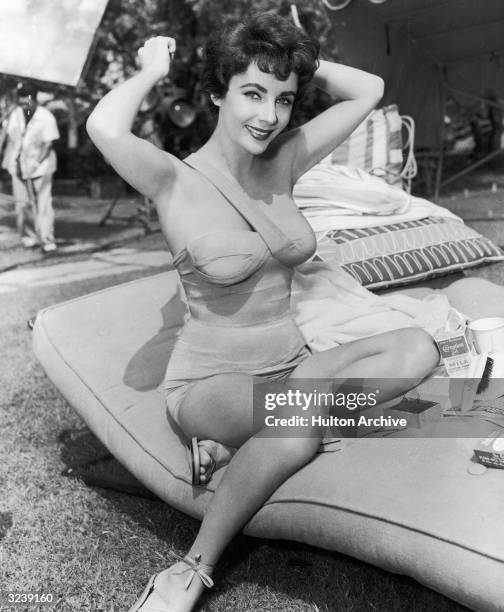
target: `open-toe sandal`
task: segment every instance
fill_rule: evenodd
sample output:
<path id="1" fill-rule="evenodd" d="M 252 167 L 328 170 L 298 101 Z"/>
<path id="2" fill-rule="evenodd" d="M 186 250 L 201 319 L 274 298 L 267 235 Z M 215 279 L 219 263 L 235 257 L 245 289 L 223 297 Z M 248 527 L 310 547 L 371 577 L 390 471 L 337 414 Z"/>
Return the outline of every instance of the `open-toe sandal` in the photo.
<path id="1" fill-rule="evenodd" d="M 235 453 L 236 449 L 211 440 L 203 440 L 193 437 L 189 445 L 190 459 L 192 479 L 193 486 L 203 486 L 209 483 L 215 471 L 228 464 Z M 205 475 L 206 477 L 205 483 L 201 481 L 200 467 L 201 467 L 200 454 L 200 448 L 205 448 L 211 458 L 211 462 L 207 467 Z"/>
<path id="2" fill-rule="evenodd" d="M 146 587 L 138 599 L 128 612 L 168 612 L 170 604 L 156 591 L 156 580 L 160 574 L 155 574 L 150 579 Z M 212 570 L 213 566 L 201 563 L 201 555 L 197 555 L 193 558 L 188 556 L 182 557 L 175 554 L 175 556 L 188 567 L 180 571 L 181 574 L 188 572 L 187 580 L 184 587 L 187 591 L 196 575 L 207 589 L 214 586 L 213 581 L 209 574 Z"/>

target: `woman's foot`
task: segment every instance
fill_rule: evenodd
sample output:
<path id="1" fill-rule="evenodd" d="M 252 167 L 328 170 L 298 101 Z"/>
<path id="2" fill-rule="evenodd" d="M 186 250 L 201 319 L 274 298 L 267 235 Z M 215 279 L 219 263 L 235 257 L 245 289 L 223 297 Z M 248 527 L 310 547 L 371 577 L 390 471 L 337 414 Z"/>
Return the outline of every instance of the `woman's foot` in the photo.
<path id="1" fill-rule="evenodd" d="M 236 449 L 212 440 L 199 440 L 193 437 L 190 444 L 192 471 L 192 483 L 197 486 L 200 485 L 206 485 L 211 479 L 214 472 L 224 466 L 228 464 L 235 453 Z"/>
<path id="2" fill-rule="evenodd" d="M 145 590 L 129 612 L 191 612 L 204 590 L 213 586 L 213 582 L 210 576 L 214 567 L 200 563 L 199 556 L 194 559 L 187 557 L 151 578 Z"/>

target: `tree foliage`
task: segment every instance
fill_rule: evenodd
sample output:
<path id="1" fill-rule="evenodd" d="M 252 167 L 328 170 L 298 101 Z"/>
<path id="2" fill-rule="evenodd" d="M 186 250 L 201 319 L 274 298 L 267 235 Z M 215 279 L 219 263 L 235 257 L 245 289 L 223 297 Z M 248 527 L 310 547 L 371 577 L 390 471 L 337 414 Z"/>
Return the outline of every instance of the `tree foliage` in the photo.
<path id="1" fill-rule="evenodd" d="M 95 40 L 83 77 L 74 91 L 57 85 L 47 87 L 63 103 L 59 110 L 55 104 L 57 117 L 63 137 L 58 146 L 62 173 L 82 175 L 108 174 L 112 172 L 88 140 L 84 128 L 85 120 L 95 104 L 107 91 L 133 74 L 137 68 L 137 51 L 148 38 L 158 35 L 174 37 L 177 42 L 177 50 L 170 75 L 156 86 L 143 105 L 135 128 L 140 132 L 143 125 L 156 125 L 163 147 L 180 157 L 199 147 L 208 137 L 213 129 L 214 115 L 209 111 L 208 102 L 201 88 L 200 75 L 202 64 L 202 49 L 206 39 L 211 32 L 229 20 L 237 20 L 253 12 L 273 11 L 284 16 L 290 16 L 292 0 L 215 0 L 110 0 L 101 23 L 96 33 Z M 306 31 L 320 42 L 323 56 L 337 59 L 337 47 L 331 36 L 331 23 L 320 0 L 305 0 L 297 3 L 300 21 Z M 185 129 L 174 127 L 163 113 L 163 99 L 176 93 L 183 96 L 196 110 L 196 121 Z M 327 102 L 321 92 L 309 91 L 305 99 L 295 107 L 292 125 L 301 123 L 325 106 Z M 67 151 L 67 133 L 70 121 L 70 113 L 68 109 L 72 110 L 74 123 L 77 127 L 79 146 L 77 150 Z"/>

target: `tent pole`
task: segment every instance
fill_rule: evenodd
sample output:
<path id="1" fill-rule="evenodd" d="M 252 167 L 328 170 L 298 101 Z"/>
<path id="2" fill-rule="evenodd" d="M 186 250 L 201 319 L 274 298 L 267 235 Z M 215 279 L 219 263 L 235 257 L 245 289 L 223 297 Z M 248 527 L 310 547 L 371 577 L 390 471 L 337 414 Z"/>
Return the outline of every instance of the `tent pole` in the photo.
<path id="1" fill-rule="evenodd" d="M 434 197 L 435 199 L 439 198 L 442 176 L 444 160 L 444 148 L 445 126 L 446 96 L 445 69 L 443 65 L 438 66 L 440 88 L 441 88 L 440 108 L 439 145 L 439 153 L 437 166 L 434 193 Z"/>
<path id="2" fill-rule="evenodd" d="M 499 155 L 504 153 L 504 149 L 500 149 L 489 154 L 460 171 L 441 182 L 440 187 L 444 187 L 446 185 L 467 174 L 478 167 L 486 163 Z"/>
<path id="3" fill-rule="evenodd" d="M 500 47 L 496 48 L 482 52 L 475 53 L 461 57 L 456 59 L 447 60 L 443 63 L 448 66 L 455 66 L 459 64 L 465 64 L 470 62 L 479 60 L 482 57 L 499 58 L 504 52 L 504 48 Z"/>
<path id="4" fill-rule="evenodd" d="M 490 106 L 498 108 L 503 110 L 504 105 L 501 103 L 492 101 L 482 96 L 475 95 L 453 87 L 447 86 L 447 89 L 451 92 L 473 100 L 483 102 Z"/>

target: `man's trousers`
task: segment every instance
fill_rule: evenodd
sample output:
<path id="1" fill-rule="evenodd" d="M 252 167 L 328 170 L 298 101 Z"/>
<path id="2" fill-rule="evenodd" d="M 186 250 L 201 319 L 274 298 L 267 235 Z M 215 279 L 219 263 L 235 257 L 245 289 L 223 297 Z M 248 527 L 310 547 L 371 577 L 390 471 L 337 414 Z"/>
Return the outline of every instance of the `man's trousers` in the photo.
<path id="1" fill-rule="evenodd" d="M 16 175 L 12 175 L 13 195 L 15 200 L 17 228 L 22 240 L 27 239 L 39 242 L 41 246 L 54 243 L 54 212 L 52 202 L 52 185 L 53 173 L 27 180 L 21 180 Z"/>

